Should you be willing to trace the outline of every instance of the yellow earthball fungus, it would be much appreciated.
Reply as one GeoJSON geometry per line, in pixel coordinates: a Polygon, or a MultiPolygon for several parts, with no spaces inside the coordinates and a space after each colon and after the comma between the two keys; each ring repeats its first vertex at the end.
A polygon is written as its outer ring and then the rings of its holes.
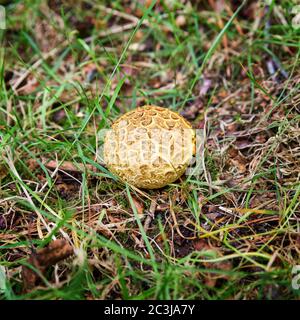
{"type": "Polygon", "coordinates": [[[122,180],[139,188],[150,189],[160,188],[173,182],[179,178],[186,170],[191,161],[195,151],[195,133],[190,123],[177,113],[165,108],[155,106],[147,105],[129,112],[120,117],[112,124],[112,128],[105,135],[103,153],[105,163],[110,171],[121,178],[122,180]]]}

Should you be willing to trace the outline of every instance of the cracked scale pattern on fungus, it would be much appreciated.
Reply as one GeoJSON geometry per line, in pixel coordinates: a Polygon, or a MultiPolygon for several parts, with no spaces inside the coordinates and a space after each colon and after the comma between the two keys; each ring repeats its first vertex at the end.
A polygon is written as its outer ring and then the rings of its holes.
{"type": "Polygon", "coordinates": [[[152,189],[160,188],[175,181],[184,173],[191,161],[195,152],[195,133],[190,123],[177,113],[165,108],[147,105],[146,106],[138,108],[123,115],[114,122],[111,129],[107,133],[104,140],[104,160],[109,170],[126,182],[139,188],[152,189]]]}

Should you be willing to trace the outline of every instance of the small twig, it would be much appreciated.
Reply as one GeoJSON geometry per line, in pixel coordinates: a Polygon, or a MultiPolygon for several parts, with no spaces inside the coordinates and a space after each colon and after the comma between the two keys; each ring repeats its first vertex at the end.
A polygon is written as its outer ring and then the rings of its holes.
{"type": "MultiPolygon", "coordinates": [[[[118,33],[119,33],[135,28],[137,24],[136,22],[132,22],[134,23],[130,23],[120,26],[115,26],[107,30],[101,32],[97,34],[97,37],[104,37],[118,33]]],[[[85,42],[91,42],[95,37],[96,36],[92,36],[85,38],[85,42]]]]}
{"type": "Polygon", "coordinates": [[[44,158],[42,160],[44,164],[47,169],[52,169],[57,171],[76,172],[83,172],[87,169],[93,172],[95,172],[98,170],[92,165],[86,164],[88,165],[78,164],[74,165],[72,162],[68,161],[64,161],[63,163],[59,164],[59,162],[55,160],[46,161],[48,160],[44,158]]]}
{"type": "MultiPolygon", "coordinates": [[[[152,200],[150,206],[148,214],[145,221],[144,226],[145,233],[147,233],[148,230],[152,220],[154,217],[155,212],[156,210],[157,204],[156,200],[152,200]]],[[[141,242],[143,245],[144,247],[144,241],[142,237],[141,242]]]]}
{"type": "MultiPolygon", "coordinates": [[[[139,17],[138,19],[136,16],[128,14],[124,12],[121,12],[115,9],[110,8],[106,6],[104,6],[100,4],[96,5],[102,10],[108,13],[110,13],[114,15],[128,20],[136,23],[136,25],[139,21],[139,17]]],[[[149,26],[149,21],[144,19],[143,24],[149,26]]]]}

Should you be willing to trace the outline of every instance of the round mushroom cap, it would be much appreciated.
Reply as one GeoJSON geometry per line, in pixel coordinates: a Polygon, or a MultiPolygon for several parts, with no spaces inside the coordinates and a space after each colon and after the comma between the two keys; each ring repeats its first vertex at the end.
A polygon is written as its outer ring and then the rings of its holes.
{"type": "Polygon", "coordinates": [[[139,188],[152,189],[160,188],[177,180],[186,170],[191,161],[195,151],[195,133],[190,123],[177,113],[165,108],[147,105],[128,112],[119,118],[112,124],[112,128],[107,133],[104,139],[104,160],[109,170],[126,182],[139,188]]]}

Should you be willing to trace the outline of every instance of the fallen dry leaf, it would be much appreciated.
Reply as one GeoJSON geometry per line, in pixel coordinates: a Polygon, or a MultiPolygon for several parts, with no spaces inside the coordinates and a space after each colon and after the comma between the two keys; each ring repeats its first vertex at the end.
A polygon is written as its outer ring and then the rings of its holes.
{"type": "MultiPolygon", "coordinates": [[[[60,239],[52,242],[46,247],[38,250],[36,252],[32,252],[27,262],[40,272],[41,275],[45,274],[47,268],[69,257],[73,254],[73,249],[69,243],[64,239],[60,239]]],[[[39,274],[32,269],[26,266],[22,266],[22,276],[24,288],[25,292],[30,290],[34,288],[37,284],[40,279],[39,274]]]]}
{"type": "MultiPolygon", "coordinates": [[[[211,243],[204,239],[198,239],[193,242],[193,245],[196,251],[214,251],[218,257],[222,257],[223,255],[220,248],[213,246],[211,243]]],[[[226,271],[230,271],[232,268],[232,262],[229,260],[223,260],[225,261],[213,262],[205,262],[204,261],[203,266],[208,269],[222,270],[226,272],[226,271]]],[[[226,273],[222,274],[223,273],[206,272],[204,280],[205,284],[209,287],[213,287],[215,286],[218,279],[228,279],[228,275],[226,273]]]]}
{"type": "Polygon", "coordinates": [[[137,200],[136,198],[132,197],[132,199],[137,210],[138,215],[143,215],[144,209],[144,204],[137,200]]]}

